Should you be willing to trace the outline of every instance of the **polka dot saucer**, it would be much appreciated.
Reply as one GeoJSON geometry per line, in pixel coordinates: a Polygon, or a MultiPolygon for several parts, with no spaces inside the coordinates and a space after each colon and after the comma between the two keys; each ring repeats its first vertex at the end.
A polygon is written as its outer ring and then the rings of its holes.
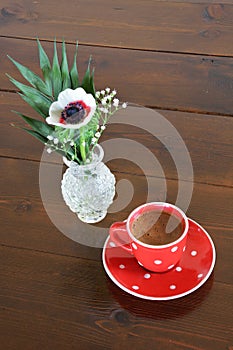
{"type": "Polygon", "coordinates": [[[118,246],[108,238],[105,243],[102,256],[104,269],[112,281],[119,287],[130,294],[140,298],[151,300],[169,300],[185,296],[200,288],[208,279],[214,267],[216,258],[215,247],[209,235],[201,226],[189,218],[189,229],[187,243],[185,251],[179,263],[172,269],[163,273],[157,273],[148,271],[138,264],[137,260],[129,253],[118,246]]]}

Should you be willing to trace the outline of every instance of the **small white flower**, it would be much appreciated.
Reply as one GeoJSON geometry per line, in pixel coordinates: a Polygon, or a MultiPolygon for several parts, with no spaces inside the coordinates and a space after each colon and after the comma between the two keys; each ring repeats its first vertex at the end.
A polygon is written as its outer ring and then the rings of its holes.
{"type": "Polygon", "coordinates": [[[104,97],[105,93],[105,90],[101,90],[101,93],[104,97]]]}
{"type": "Polygon", "coordinates": [[[74,142],[73,139],[70,143],[70,146],[74,146],[74,142]]]}
{"type": "Polygon", "coordinates": [[[54,138],[53,142],[54,144],[58,144],[59,141],[58,138],[54,138]]]}
{"type": "Polygon", "coordinates": [[[53,136],[51,135],[49,135],[47,136],[48,140],[52,141],[53,140],[53,136]]]}
{"type": "Polygon", "coordinates": [[[86,159],[86,164],[90,163],[90,159],[86,159]]]}
{"type": "Polygon", "coordinates": [[[97,140],[94,136],[92,139],[92,144],[94,144],[97,140]]]}
{"type": "Polygon", "coordinates": [[[101,128],[102,132],[103,131],[106,129],[105,125],[102,125],[101,128]]]}
{"type": "Polygon", "coordinates": [[[95,95],[97,99],[98,98],[100,97],[100,91],[97,91],[95,95]]]}
{"type": "Polygon", "coordinates": [[[112,96],[115,96],[117,93],[115,89],[112,91],[112,96]]]}
{"type": "Polygon", "coordinates": [[[119,103],[119,99],[115,98],[113,101],[113,105],[114,107],[118,107],[119,103]]]}
{"type": "Polygon", "coordinates": [[[124,102],[122,105],[123,110],[124,109],[127,108],[127,103],[124,102]]]}
{"type": "Polygon", "coordinates": [[[101,136],[100,132],[96,132],[95,135],[96,138],[99,138],[101,136]]]}
{"type": "Polygon", "coordinates": [[[109,112],[107,108],[104,108],[103,111],[106,115],[108,112],[109,112]]]}
{"type": "Polygon", "coordinates": [[[102,105],[106,105],[107,103],[107,98],[106,97],[101,100],[102,105]]]}
{"type": "Polygon", "coordinates": [[[48,148],[47,151],[48,154],[52,153],[52,149],[50,148],[48,148]]]}
{"type": "Polygon", "coordinates": [[[110,92],[110,88],[109,87],[105,87],[107,88],[105,89],[108,94],[110,92]]]}

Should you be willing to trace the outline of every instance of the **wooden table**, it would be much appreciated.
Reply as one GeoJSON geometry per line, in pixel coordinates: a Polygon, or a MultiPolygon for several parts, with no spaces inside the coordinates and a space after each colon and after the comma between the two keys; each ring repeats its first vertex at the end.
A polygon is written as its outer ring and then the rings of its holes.
{"type": "MultiPolygon", "coordinates": [[[[232,226],[233,164],[232,152],[233,136],[233,42],[233,1],[150,1],[128,0],[108,1],[104,0],[57,1],[0,0],[1,131],[1,205],[2,217],[0,243],[0,276],[1,324],[0,342],[2,350],[69,349],[190,349],[233,350],[232,328],[233,322],[232,226]],[[21,131],[9,126],[10,122],[21,123],[11,110],[17,110],[32,116],[37,116],[19,97],[5,75],[5,71],[20,80],[18,73],[6,57],[7,53],[39,73],[36,43],[37,36],[41,39],[43,46],[52,58],[52,40],[56,37],[59,44],[64,37],[68,44],[68,55],[73,54],[76,39],[80,40],[78,59],[80,74],[84,72],[89,55],[93,55],[96,68],[95,80],[98,89],[108,86],[118,89],[121,100],[130,102],[155,109],[175,127],[185,142],[193,164],[194,176],[194,189],[187,215],[201,224],[211,235],[217,249],[217,262],[213,274],[201,288],[186,297],[169,301],[151,301],[139,299],[124,292],[110,281],[103,268],[101,258],[102,249],[85,246],[66,237],[50,220],[43,206],[39,186],[39,168],[43,145],[21,131]]],[[[124,124],[109,125],[104,140],[119,137],[136,140],[150,150],[161,163],[165,172],[168,189],[166,201],[176,203],[178,181],[176,169],[163,145],[145,130],[134,127],[126,128],[124,124]]],[[[133,208],[146,201],[146,179],[156,177],[153,173],[142,172],[138,166],[129,161],[113,160],[108,164],[118,180],[127,178],[134,186],[133,200],[122,210],[109,216],[95,227],[108,227],[112,222],[125,219],[133,208]]],[[[50,199],[54,205],[55,214],[60,206],[64,206],[64,217],[71,215],[61,200],[50,199]]],[[[160,200],[160,194],[155,191],[154,200],[160,200]]],[[[87,224],[86,235],[91,234],[87,224]]]]}

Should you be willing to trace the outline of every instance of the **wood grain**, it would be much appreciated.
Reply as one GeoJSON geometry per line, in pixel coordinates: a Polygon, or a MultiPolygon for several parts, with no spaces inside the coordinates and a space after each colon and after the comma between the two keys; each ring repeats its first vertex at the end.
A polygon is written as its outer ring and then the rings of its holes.
{"type": "MultiPolygon", "coordinates": [[[[79,51],[78,63],[80,68],[80,76],[82,77],[87,65],[90,53],[94,59],[93,63],[96,68],[95,73],[95,79],[97,90],[109,86],[118,90],[121,100],[136,103],[140,105],[168,109],[203,112],[232,115],[232,106],[233,76],[232,72],[233,58],[191,55],[185,54],[149,52],[143,51],[102,47],[80,46],[79,51]]],[[[39,66],[37,56],[37,46],[35,41],[23,40],[23,46],[21,40],[5,38],[0,38],[0,45],[2,49],[0,60],[0,89],[5,90],[15,89],[5,74],[7,72],[17,79],[21,79],[16,69],[6,56],[8,54],[34,71],[39,73],[39,66]]],[[[51,58],[53,47],[52,43],[43,43],[51,58]]],[[[68,45],[68,54],[71,60],[74,51],[74,45],[68,45]]]]}
{"type": "Polygon", "coordinates": [[[73,42],[78,39],[83,43],[90,45],[107,46],[145,50],[173,52],[179,52],[220,55],[233,55],[232,40],[232,34],[233,6],[231,1],[215,3],[211,1],[178,1],[155,1],[143,0],[143,7],[140,0],[119,0],[115,3],[103,0],[95,1],[80,0],[78,4],[70,1],[68,9],[65,2],[44,1],[34,2],[19,0],[14,3],[2,0],[0,6],[0,21],[1,35],[8,36],[17,36],[23,38],[30,38],[38,36],[51,41],[55,36],[60,40],[64,37],[73,42]]]}
{"type": "Polygon", "coordinates": [[[121,346],[128,344],[137,349],[148,347],[152,343],[156,342],[156,349],[199,349],[201,343],[201,349],[226,349],[232,343],[231,326],[232,314],[229,307],[231,304],[232,286],[223,283],[213,282],[212,278],[199,290],[188,297],[168,302],[151,302],[133,298],[123,292],[109,281],[104,272],[101,263],[74,258],[21,250],[12,248],[0,247],[2,262],[2,268],[0,273],[1,283],[1,299],[4,304],[1,314],[1,343],[5,350],[22,348],[29,349],[28,344],[34,349],[40,348],[49,349],[54,346],[59,349],[117,349],[121,346]]]}

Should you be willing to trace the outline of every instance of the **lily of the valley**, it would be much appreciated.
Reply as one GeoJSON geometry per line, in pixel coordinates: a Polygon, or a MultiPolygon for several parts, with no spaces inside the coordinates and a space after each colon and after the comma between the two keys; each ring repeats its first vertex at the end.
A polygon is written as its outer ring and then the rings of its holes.
{"type": "Polygon", "coordinates": [[[47,123],[65,128],[74,129],[78,129],[85,125],[90,121],[94,114],[96,109],[96,103],[95,99],[91,94],[87,94],[83,88],[80,87],[73,90],[69,88],[61,92],[58,96],[58,100],[52,103],[49,109],[49,117],[45,119],[47,123]]]}

